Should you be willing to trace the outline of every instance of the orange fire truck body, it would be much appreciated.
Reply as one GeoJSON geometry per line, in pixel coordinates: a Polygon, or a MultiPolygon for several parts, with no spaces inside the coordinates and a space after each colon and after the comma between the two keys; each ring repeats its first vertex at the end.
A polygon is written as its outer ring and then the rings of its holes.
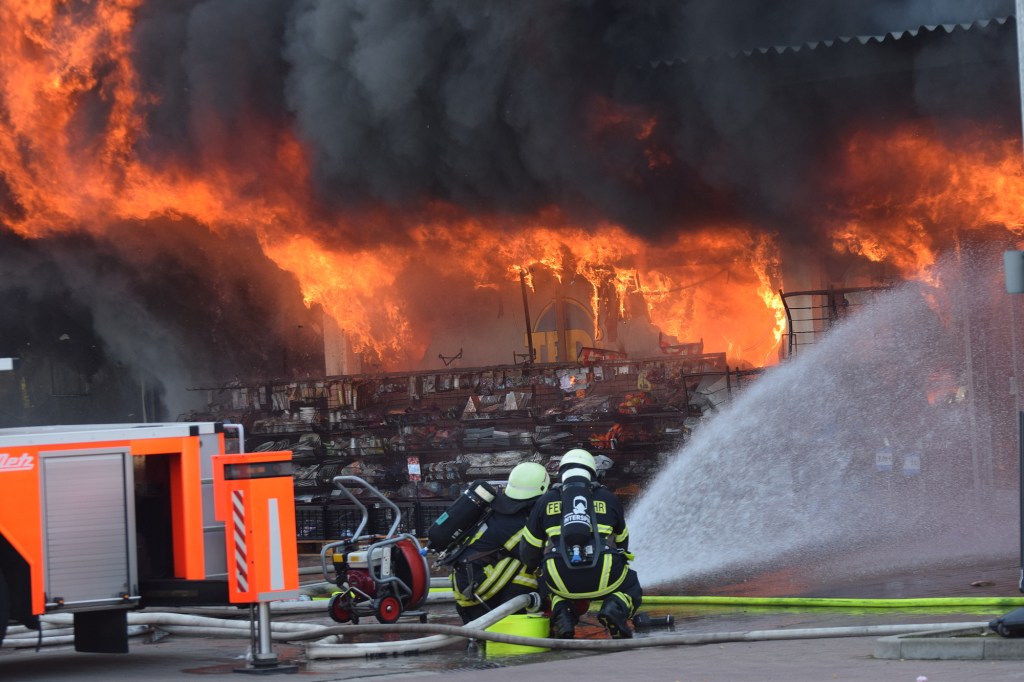
{"type": "Polygon", "coordinates": [[[64,612],[74,613],[75,644],[78,651],[127,652],[127,610],[149,606],[256,603],[294,597],[299,592],[291,452],[225,453],[225,426],[212,421],[157,424],[124,424],[0,429],[0,642],[11,619],[36,628],[41,614],[64,612]]]}

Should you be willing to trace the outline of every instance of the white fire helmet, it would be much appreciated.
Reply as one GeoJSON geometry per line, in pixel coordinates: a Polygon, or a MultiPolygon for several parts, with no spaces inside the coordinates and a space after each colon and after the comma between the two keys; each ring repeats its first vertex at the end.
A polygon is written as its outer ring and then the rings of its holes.
{"type": "Polygon", "coordinates": [[[562,457],[559,464],[559,471],[563,480],[568,477],[565,475],[572,471],[571,475],[584,475],[592,481],[597,475],[595,459],[592,454],[585,450],[576,448],[568,451],[562,457]]]}
{"type": "Polygon", "coordinates": [[[507,497],[518,500],[527,500],[542,495],[549,488],[550,478],[544,467],[538,463],[532,462],[524,462],[515,466],[510,473],[508,483],[504,492],[507,497]]]}

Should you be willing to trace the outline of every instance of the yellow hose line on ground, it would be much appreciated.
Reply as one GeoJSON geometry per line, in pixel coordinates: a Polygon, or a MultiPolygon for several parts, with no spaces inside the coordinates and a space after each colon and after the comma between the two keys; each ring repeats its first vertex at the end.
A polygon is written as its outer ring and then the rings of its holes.
{"type": "Polygon", "coordinates": [[[667,596],[643,595],[643,605],[708,605],[802,607],[863,608],[957,607],[961,606],[1010,607],[1024,606],[1024,597],[949,597],[927,598],[830,598],[794,597],[683,596],[667,596]]]}
{"type": "MultiPolygon", "coordinates": [[[[643,606],[694,605],[713,605],[763,607],[818,607],[841,608],[909,608],[932,607],[988,607],[1007,608],[1024,606],[1024,597],[967,597],[901,598],[840,598],[784,597],[706,596],[665,596],[644,594],[643,599],[643,606]]],[[[452,594],[451,589],[437,588],[430,588],[430,594],[439,596],[443,593],[452,594]]]]}

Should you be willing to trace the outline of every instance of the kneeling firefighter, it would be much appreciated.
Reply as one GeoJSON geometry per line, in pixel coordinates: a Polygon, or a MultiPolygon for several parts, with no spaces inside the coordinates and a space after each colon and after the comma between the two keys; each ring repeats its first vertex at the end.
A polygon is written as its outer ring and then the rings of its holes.
{"type": "MultiPolygon", "coordinates": [[[[510,473],[507,486],[497,493],[484,482],[473,483],[463,496],[475,496],[478,508],[476,520],[452,541],[451,535],[441,532],[445,524],[439,519],[427,534],[431,545],[444,553],[439,563],[451,566],[451,578],[458,614],[465,623],[480,617],[492,609],[517,596],[539,591],[536,567],[526,570],[519,558],[519,546],[526,521],[535,501],[549,489],[550,479],[544,467],[536,462],[523,462],[514,467],[510,473]]],[[[456,505],[468,506],[460,497],[449,509],[448,513],[457,512],[456,505]]]]}
{"type": "Polygon", "coordinates": [[[585,450],[573,448],[562,457],[558,471],[559,480],[535,505],[526,526],[520,548],[520,556],[528,569],[542,566],[543,587],[551,601],[550,637],[568,639],[574,638],[579,611],[576,602],[586,603],[593,599],[603,599],[598,618],[613,638],[629,638],[633,636],[628,621],[642,604],[642,590],[636,572],[629,567],[628,533],[621,501],[607,488],[598,482],[594,456],[585,450]]]}

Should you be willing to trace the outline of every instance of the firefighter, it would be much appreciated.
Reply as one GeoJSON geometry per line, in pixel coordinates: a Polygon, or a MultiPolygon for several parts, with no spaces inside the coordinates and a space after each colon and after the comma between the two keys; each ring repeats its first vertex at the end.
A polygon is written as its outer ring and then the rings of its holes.
{"type": "Polygon", "coordinates": [[[593,598],[603,600],[597,617],[613,638],[632,638],[632,632],[628,621],[642,604],[642,590],[636,572],[629,567],[628,533],[621,501],[607,488],[599,483],[594,456],[585,450],[573,448],[562,457],[558,472],[558,480],[534,507],[527,523],[520,548],[520,555],[527,569],[541,567],[542,591],[551,601],[550,637],[568,639],[574,638],[578,615],[593,598]]]}
{"type": "Polygon", "coordinates": [[[519,558],[519,548],[524,526],[535,501],[548,490],[550,479],[546,469],[540,463],[524,462],[512,468],[506,487],[495,496],[484,522],[463,544],[452,567],[451,579],[458,613],[464,623],[478,618],[497,606],[517,596],[538,591],[536,567],[527,571],[519,558]]]}

